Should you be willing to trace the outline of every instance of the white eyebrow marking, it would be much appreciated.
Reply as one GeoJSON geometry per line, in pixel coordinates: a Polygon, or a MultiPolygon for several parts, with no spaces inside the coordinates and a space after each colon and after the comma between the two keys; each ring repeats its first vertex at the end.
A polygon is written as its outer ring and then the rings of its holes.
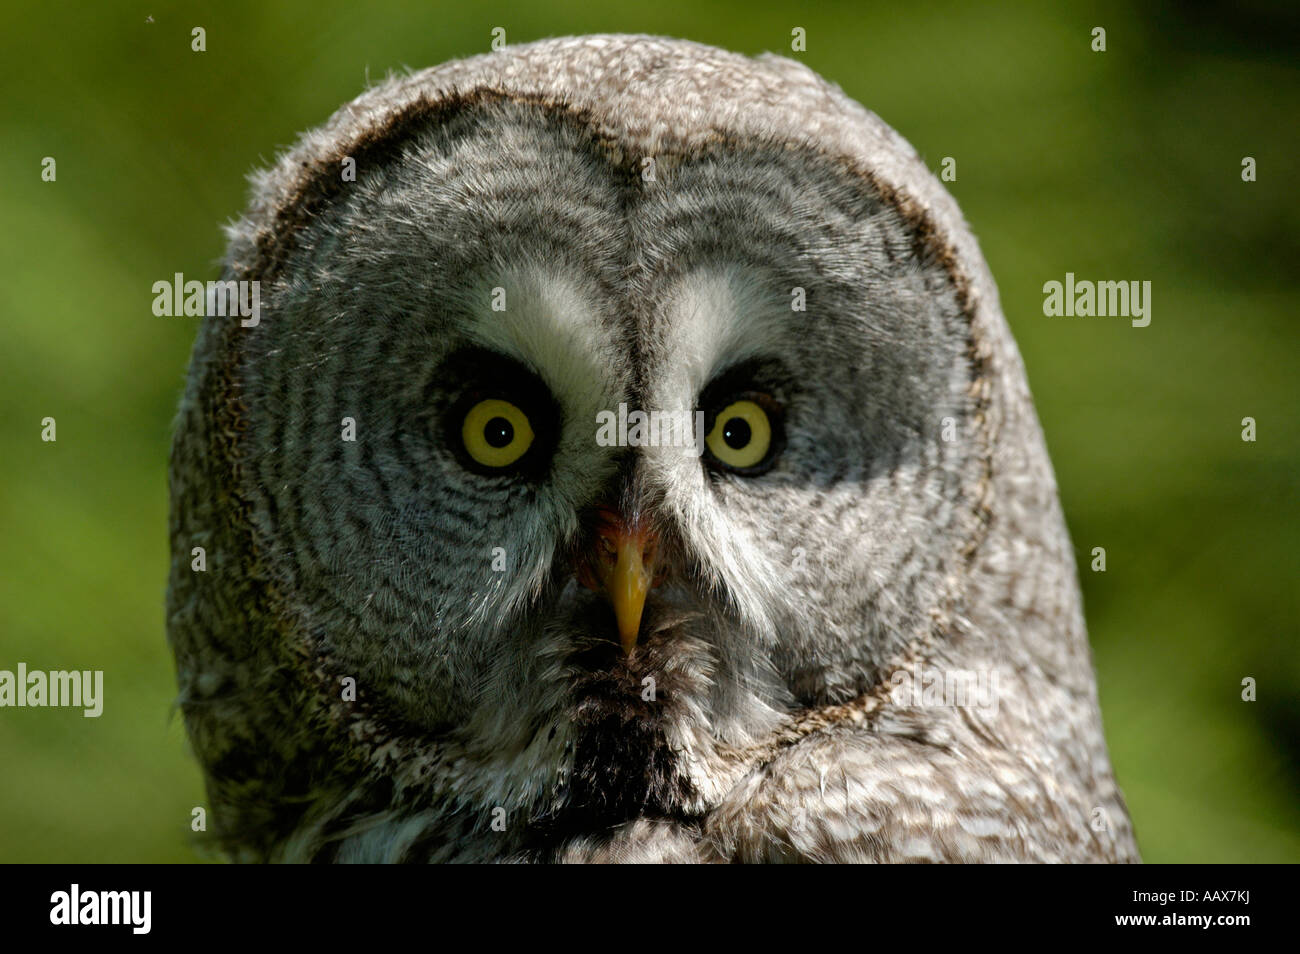
{"type": "Polygon", "coordinates": [[[471,342],[511,357],[534,370],[564,409],[584,420],[593,420],[596,411],[616,404],[623,397],[627,378],[628,342],[619,342],[610,326],[603,322],[599,306],[572,280],[542,266],[526,264],[509,268],[460,296],[461,330],[471,342]]]}
{"type": "Polygon", "coordinates": [[[761,355],[783,352],[791,318],[790,300],[772,297],[761,278],[740,265],[698,270],[685,276],[672,291],[660,318],[655,340],[672,349],[656,355],[659,389],[655,397],[666,409],[679,410],[681,401],[693,402],[698,393],[724,368],[761,355]]]}

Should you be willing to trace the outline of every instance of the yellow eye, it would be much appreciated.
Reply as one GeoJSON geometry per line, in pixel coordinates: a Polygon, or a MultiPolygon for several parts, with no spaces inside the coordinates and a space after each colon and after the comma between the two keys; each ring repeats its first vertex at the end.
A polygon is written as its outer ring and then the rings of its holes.
{"type": "Polygon", "coordinates": [[[474,404],[466,414],[462,427],[462,439],[466,450],[474,461],[488,468],[503,468],[517,462],[527,451],[534,441],[534,434],[527,415],[511,402],[498,399],[487,399],[474,404]]]}
{"type": "Polygon", "coordinates": [[[772,425],[767,413],[756,401],[741,399],[729,404],[717,414],[713,428],[706,438],[707,447],[714,457],[725,466],[739,470],[752,468],[762,463],[767,456],[772,442],[772,425]]]}

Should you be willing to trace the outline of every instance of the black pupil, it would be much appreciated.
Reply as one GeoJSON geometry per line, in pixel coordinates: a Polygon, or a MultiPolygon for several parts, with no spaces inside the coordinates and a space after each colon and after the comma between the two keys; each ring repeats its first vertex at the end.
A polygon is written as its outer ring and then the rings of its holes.
{"type": "Polygon", "coordinates": [[[738,450],[744,448],[750,443],[752,436],[751,428],[743,418],[733,417],[726,422],[723,431],[723,439],[730,448],[738,450]]]}
{"type": "Polygon", "coordinates": [[[514,433],[513,428],[509,421],[501,417],[494,417],[487,422],[484,429],[484,438],[489,445],[495,448],[501,448],[510,444],[513,439],[514,433]]]}

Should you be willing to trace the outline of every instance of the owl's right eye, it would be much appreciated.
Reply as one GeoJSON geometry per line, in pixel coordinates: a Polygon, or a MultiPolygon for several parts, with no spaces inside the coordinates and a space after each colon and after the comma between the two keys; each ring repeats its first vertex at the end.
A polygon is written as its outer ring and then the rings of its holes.
{"type": "Polygon", "coordinates": [[[533,444],[535,436],[529,417],[513,402],[496,398],[489,398],[473,404],[466,413],[461,428],[461,438],[465,451],[473,461],[485,468],[496,470],[508,468],[521,460],[533,444]]]}
{"type": "Polygon", "coordinates": [[[532,369],[510,357],[477,347],[451,351],[433,372],[425,391],[423,407],[436,428],[435,436],[441,446],[463,470],[482,477],[537,483],[547,478],[562,419],[561,409],[544,383],[532,369]]]}

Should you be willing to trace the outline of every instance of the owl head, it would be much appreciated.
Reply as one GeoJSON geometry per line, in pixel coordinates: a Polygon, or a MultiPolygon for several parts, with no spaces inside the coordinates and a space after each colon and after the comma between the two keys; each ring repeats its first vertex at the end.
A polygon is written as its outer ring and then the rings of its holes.
{"type": "Polygon", "coordinates": [[[254,180],[252,203],[230,230],[225,280],[259,283],[258,322],[207,317],[198,338],[173,450],[170,627],[188,732],[207,778],[219,842],[236,857],[408,856],[505,858],[639,819],[701,819],[784,747],[831,724],[868,724],[922,739],[946,737],[954,717],[900,710],[889,698],[890,674],[917,664],[999,670],[1011,688],[1041,677],[1051,693],[1011,692],[996,711],[967,716],[993,735],[1040,725],[1048,711],[1074,728],[1095,722],[1095,695],[1068,540],[1024,376],[985,263],[952,200],[899,135],[798,62],[646,37],[594,36],[513,47],[388,81],[351,102],[254,180]],[[206,549],[207,571],[194,572],[190,553],[206,549]]]}

